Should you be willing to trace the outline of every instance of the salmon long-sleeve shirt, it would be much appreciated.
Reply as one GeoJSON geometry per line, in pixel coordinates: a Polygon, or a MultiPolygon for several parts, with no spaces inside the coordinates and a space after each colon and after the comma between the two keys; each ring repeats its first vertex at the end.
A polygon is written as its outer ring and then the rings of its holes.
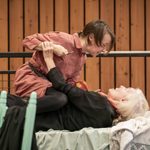
{"type": "Polygon", "coordinates": [[[62,32],[47,32],[49,33],[42,34],[36,33],[38,34],[31,35],[26,37],[23,41],[23,46],[31,50],[34,50],[34,52],[31,59],[20,67],[16,72],[14,82],[15,90],[15,94],[22,97],[29,97],[29,96],[33,91],[37,92],[38,97],[42,97],[45,93],[47,88],[52,86],[51,82],[50,82],[45,78],[39,76],[33,71],[29,65],[29,63],[39,72],[45,75],[46,75],[48,71],[44,60],[42,51],[39,51],[34,49],[42,42],[47,41],[53,42],[55,44],[60,45],[67,49],[71,53],[67,55],[64,57],[59,57],[55,55],[54,56],[54,61],[57,67],[59,68],[67,82],[73,84],[78,81],[80,76],[81,70],[85,62],[85,55],[82,51],[82,47],[77,33],[74,33],[73,35],[62,32]]]}

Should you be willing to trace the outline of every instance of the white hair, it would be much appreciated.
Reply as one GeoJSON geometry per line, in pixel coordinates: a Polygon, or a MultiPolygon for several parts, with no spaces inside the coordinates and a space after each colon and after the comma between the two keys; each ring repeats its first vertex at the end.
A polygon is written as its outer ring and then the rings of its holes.
{"type": "Polygon", "coordinates": [[[132,88],[132,92],[130,92],[124,97],[124,101],[123,102],[119,102],[117,106],[117,109],[120,114],[121,118],[121,119],[126,120],[137,117],[137,116],[141,116],[144,115],[145,112],[149,110],[149,106],[147,101],[143,93],[140,89],[135,89],[133,90],[132,88]]]}

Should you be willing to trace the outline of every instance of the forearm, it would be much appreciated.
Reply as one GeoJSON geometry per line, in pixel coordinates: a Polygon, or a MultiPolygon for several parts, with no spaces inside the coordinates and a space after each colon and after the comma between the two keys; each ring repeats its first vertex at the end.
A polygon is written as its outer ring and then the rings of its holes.
{"type": "Polygon", "coordinates": [[[37,33],[26,37],[23,41],[23,46],[31,50],[41,50],[39,51],[47,50],[56,49],[57,45],[53,42],[50,40],[52,39],[48,38],[50,37],[44,34],[37,33]]]}
{"type": "Polygon", "coordinates": [[[57,68],[53,68],[48,72],[47,76],[48,78],[52,83],[53,87],[57,90],[62,92],[66,94],[71,102],[79,108],[83,110],[84,110],[84,107],[89,107],[89,108],[93,107],[91,108],[97,107],[97,97],[101,97],[100,95],[94,92],[91,92],[85,91],[77,87],[73,86],[70,84],[66,83],[63,77],[63,76],[57,68]],[[96,101],[95,99],[96,97],[96,101]]]}
{"type": "Polygon", "coordinates": [[[64,79],[62,74],[58,69],[58,68],[51,65],[48,65],[50,66],[46,66],[50,68],[51,67],[50,71],[48,72],[47,77],[50,82],[52,82],[52,84],[55,89],[60,91],[64,93],[68,93],[68,91],[66,87],[70,87],[71,86],[72,87],[70,84],[66,83],[65,79],[64,79]]]}
{"type": "Polygon", "coordinates": [[[47,75],[47,77],[52,84],[55,89],[60,91],[66,94],[71,97],[76,97],[74,96],[80,95],[84,93],[84,90],[83,90],[72,85],[67,83],[64,79],[62,73],[57,69],[59,68],[54,67],[51,69],[50,70],[47,75]]]}
{"type": "Polygon", "coordinates": [[[73,104],[77,108],[83,112],[87,115],[92,117],[94,117],[90,115],[96,114],[94,115],[95,117],[97,113],[101,112],[102,109],[105,109],[105,106],[104,97],[95,92],[93,92],[85,91],[77,87],[71,85],[65,82],[61,75],[56,68],[54,68],[50,70],[48,74],[48,78],[52,83],[54,88],[57,90],[66,94],[68,98],[68,101],[73,104]]]}

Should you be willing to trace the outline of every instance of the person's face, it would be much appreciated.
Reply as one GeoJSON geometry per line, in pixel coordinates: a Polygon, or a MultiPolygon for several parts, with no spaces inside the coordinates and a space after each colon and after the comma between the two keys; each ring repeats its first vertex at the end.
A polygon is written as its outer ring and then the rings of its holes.
{"type": "Polygon", "coordinates": [[[126,88],[122,86],[121,87],[114,89],[110,89],[108,93],[108,97],[110,97],[109,101],[110,101],[113,106],[115,107],[117,112],[124,118],[131,118],[136,116],[142,114],[148,110],[149,110],[149,107],[147,101],[144,96],[141,90],[140,89],[132,88],[126,88]]]}
{"type": "Polygon", "coordinates": [[[101,41],[101,46],[99,43],[99,46],[97,45],[95,41],[94,36],[93,34],[89,35],[88,39],[90,43],[91,44],[85,44],[84,48],[83,46],[83,51],[84,51],[92,55],[93,56],[95,56],[101,53],[107,53],[109,50],[111,42],[111,36],[107,33],[106,33],[103,38],[102,43],[101,41]]]}
{"type": "Polygon", "coordinates": [[[113,89],[109,89],[108,94],[108,98],[111,104],[115,107],[117,112],[123,116],[124,116],[124,117],[129,115],[131,108],[133,108],[132,104],[131,106],[131,101],[129,101],[128,97],[127,99],[128,94],[133,94],[134,91],[135,93],[135,89],[131,88],[126,88],[123,86],[118,87],[120,88],[113,89]]]}
{"type": "Polygon", "coordinates": [[[135,89],[131,88],[126,88],[123,86],[118,87],[120,88],[113,89],[109,89],[108,94],[108,96],[112,98],[113,99],[117,100],[121,100],[125,98],[123,97],[125,97],[129,94],[133,92],[134,92],[135,89]]]}

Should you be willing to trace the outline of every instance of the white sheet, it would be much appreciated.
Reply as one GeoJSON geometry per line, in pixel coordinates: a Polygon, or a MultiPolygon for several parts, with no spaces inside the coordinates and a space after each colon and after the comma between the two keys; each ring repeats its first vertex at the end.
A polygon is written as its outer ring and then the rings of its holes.
{"type": "Polygon", "coordinates": [[[52,130],[52,129],[46,132],[42,132],[42,131],[36,133],[37,143],[39,150],[109,150],[109,138],[110,128],[92,129],[94,128],[85,128],[79,131],[71,132],[63,130],[63,131],[52,130]]]}
{"type": "Polygon", "coordinates": [[[63,131],[55,130],[50,129],[49,131],[45,132],[41,131],[36,133],[37,143],[39,150],[122,150],[141,149],[143,148],[149,150],[150,148],[150,111],[147,111],[144,116],[133,119],[123,122],[121,122],[111,128],[100,128],[96,129],[92,128],[85,128],[81,130],[73,132],[71,132],[64,130],[63,131]]]}

